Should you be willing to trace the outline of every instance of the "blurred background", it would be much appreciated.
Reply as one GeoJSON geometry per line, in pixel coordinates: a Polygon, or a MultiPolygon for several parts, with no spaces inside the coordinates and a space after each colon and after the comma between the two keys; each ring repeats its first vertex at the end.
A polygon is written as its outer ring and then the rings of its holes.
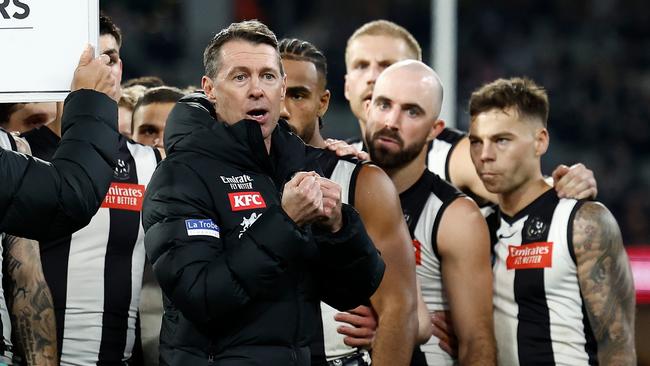
{"type": "MultiPolygon", "coordinates": [[[[650,3],[642,0],[572,0],[507,0],[495,1],[459,0],[457,4],[457,72],[456,119],[447,123],[466,130],[468,124],[467,101],[472,90],[499,77],[529,76],[547,88],[551,100],[550,127],[552,146],[544,161],[545,173],[549,174],[557,164],[583,162],[594,171],[598,182],[599,198],[613,211],[621,226],[626,244],[650,243],[650,195],[646,192],[650,186],[650,47],[650,3]]],[[[157,75],[170,85],[181,87],[200,84],[203,48],[215,32],[234,21],[256,18],[265,22],[280,37],[295,37],[309,40],[325,52],[329,63],[329,87],[333,95],[333,102],[325,119],[325,136],[344,138],[358,135],[358,127],[343,96],[345,42],[355,29],[367,21],[380,18],[391,20],[407,28],[423,46],[425,62],[432,64],[432,5],[430,0],[373,1],[221,0],[112,0],[101,2],[102,10],[113,18],[123,31],[124,41],[121,53],[124,64],[124,79],[147,75],[157,75]]]]}
{"type": "MultiPolygon", "coordinates": [[[[551,103],[549,126],[552,145],[544,160],[544,170],[548,175],[556,165],[581,162],[594,171],[599,189],[598,199],[606,204],[618,219],[626,245],[650,244],[650,183],[650,2],[642,0],[556,0],[442,1],[453,6],[457,31],[450,36],[454,44],[432,45],[432,30],[435,5],[429,0],[318,1],[278,0],[113,0],[101,2],[101,7],[122,29],[124,41],[121,53],[124,64],[124,80],[145,75],[158,75],[168,84],[180,87],[199,85],[202,74],[202,51],[214,32],[234,21],[256,18],[266,23],[280,37],[295,37],[309,40],[324,51],[329,61],[329,87],[334,97],[325,121],[325,136],[343,138],[358,135],[358,127],[343,96],[345,42],[355,29],[367,21],[381,18],[393,21],[407,28],[423,46],[425,62],[433,65],[435,51],[455,49],[456,99],[444,108],[455,107],[455,118],[446,122],[466,131],[468,123],[467,102],[472,90],[499,77],[528,76],[547,88],[551,103]]],[[[638,322],[645,325],[638,333],[640,339],[650,339],[650,317],[646,311],[638,314],[638,322]]],[[[650,282],[650,274],[646,268],[643,279],[650,282]]]]}

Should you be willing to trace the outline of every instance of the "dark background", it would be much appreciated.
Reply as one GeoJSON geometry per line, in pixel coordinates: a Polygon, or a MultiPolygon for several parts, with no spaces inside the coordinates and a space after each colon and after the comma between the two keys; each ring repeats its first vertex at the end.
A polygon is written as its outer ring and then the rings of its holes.
{"type": "MultiPolygon", "coordinates": [[[[600,200],[612,210],[619,221],[626,244],[650,243],[650,199],[647,190],[650,180],[650,125],[650,3],[642,0],[602,0],[594,1],[572,0],[504,0],[498,1],[458,0],[458,65],[457,126],[467,129],[468,117],[466,106],[470,92],[482,84],[500,77],[529,76],[547,88],[551,102],[549,126],[552,142],[550,151],[544,159],[544,170],[548,175],[558,163],[572,164],[581,161],[594,171],[598,182],[600,200]]],[[[262,20],[280,37],[297,37],[311,41],[323,50],[329,59],[329,87],[333,94],[333,102],[325,119],[325,135],[342,138],[357,135],[358,128],[343,96],[344,54],[345,42],[355,29],[367,21],[382,18],[397,22],[413,33],[423,47],[426,63],[431,61],[431,3],[425,0],[323,1],[290,1],[132,0],[114,0],[101,2],[102,9],[122,28],[124,39],[122,55],[124,62],[124,79],[146,75],[160,75],[168,84],[181,87],[200,84],[202,50],[214,33],[231,22],[255,18],[262,20]]]]}

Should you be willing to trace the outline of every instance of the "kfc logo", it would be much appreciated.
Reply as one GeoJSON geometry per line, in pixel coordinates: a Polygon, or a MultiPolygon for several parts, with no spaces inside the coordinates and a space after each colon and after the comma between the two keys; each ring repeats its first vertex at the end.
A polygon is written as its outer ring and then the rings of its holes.
{"type": "Polygon", "coordinates": [[[266,208],[266,204],[263,198],[259,192],[238,192],[234,193],[228,193],[232,211],[236,211],[247,210],[253,209],[266,208]]]}

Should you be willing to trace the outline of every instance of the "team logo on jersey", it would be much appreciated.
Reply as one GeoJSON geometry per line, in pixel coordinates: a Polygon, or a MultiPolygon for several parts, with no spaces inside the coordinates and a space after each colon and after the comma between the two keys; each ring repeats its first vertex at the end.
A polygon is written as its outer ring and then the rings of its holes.
{"type": "Polygon", "coordinates": [[[210,237],[220,238],[220,228],[210,219],[186,219],[185,224],[188,237],[189,236],[212,236],[210,237]]]}
{"type": "Polygon", "coordinates": [[[539,217],[533,217],[527,221],[524,227],[525,239],[530,240],[537,240],[541,239],[546,232],[548,227],[539,217]]]}
{"type": "Polygon", "coordinates": [[[125,180],[129,178],[130,174],[130,167],[129,163],[128,163],[123,160],[118,158],[117,161],[117,165],[114,170],[114,177],[119,180],[125,180]]]}
{"type": "Polygon", "coordinates": [[[241,224],[239,225],[243,227],[239,233],[239,238],[242,238],[241,237],[246,230],[258,219],[262,216],[262,214],[258,214],[254,212],[255,213],[252,213],[250,217],[246,218],[245,216],[241,224]]]}
{"type": "Polygon", "coordinates": [[[508,256],[506,262],[507,270],[528,269],[535,269],[548,268],[552,267],[552,260],[553,242],[537,242],[518,246],[508,245],[508,256]]]}
{"type": "Polygon", "coordinates": [[[252,185],[253,179],[248,175],[241,175],[239,176],[220,176],[221,181],[225,184],[229,185],[230,189],[235,190],[252,190],[252,185]]]}
{"type": "Polygon", "coordinates": [[[267,207],[263,198],[259,192],[237,192],[228,194],[232,211],[237,211],[254,209],[265,208],[267,207]]]}
{"type": "Polygon", "coordinates": [[[109,188],[101,207],[113,209],[127,210],[140,212],[142,208],[143,199],[145,192],[145,186],[143,185],[123,183],[117,183],[113,182],[109,188]]]}

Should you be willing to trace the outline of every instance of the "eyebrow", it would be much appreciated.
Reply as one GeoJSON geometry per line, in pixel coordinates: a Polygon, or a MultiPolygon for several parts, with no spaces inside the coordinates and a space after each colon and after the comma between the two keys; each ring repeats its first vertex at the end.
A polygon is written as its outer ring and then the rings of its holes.
{"type": "Polygon", "coordinates": [[[377,96],[375,99],[375,103],[380,102],[384,103],[382,102],[391,103],[392,101],[392,100],[386,97],[382,96],[377,96]]]}
{"type": "Polygon", "coordinates": [[[286,93],[298,94],[299,93],[310,94],[311,92],[307,87],[301,86],[293,86],[291,87],[287,87],[286,93]]]}
{"type": "Polygon", "coordinates": [[[109,48],[111,49],[107,49],[102,52],[102,54],[106,54],[108,55],[115,54],[119,54],[118,50],[113,48],[109,48]]]}
{"type": "Polygon", "coordinates": [[[421,106],[415,103],[406,103],[408,104],[403,104],[402,107],[403,110],[407,110],[413,108],[417,109],[419,112],[424,113],[425,111],[421,106]]]}

